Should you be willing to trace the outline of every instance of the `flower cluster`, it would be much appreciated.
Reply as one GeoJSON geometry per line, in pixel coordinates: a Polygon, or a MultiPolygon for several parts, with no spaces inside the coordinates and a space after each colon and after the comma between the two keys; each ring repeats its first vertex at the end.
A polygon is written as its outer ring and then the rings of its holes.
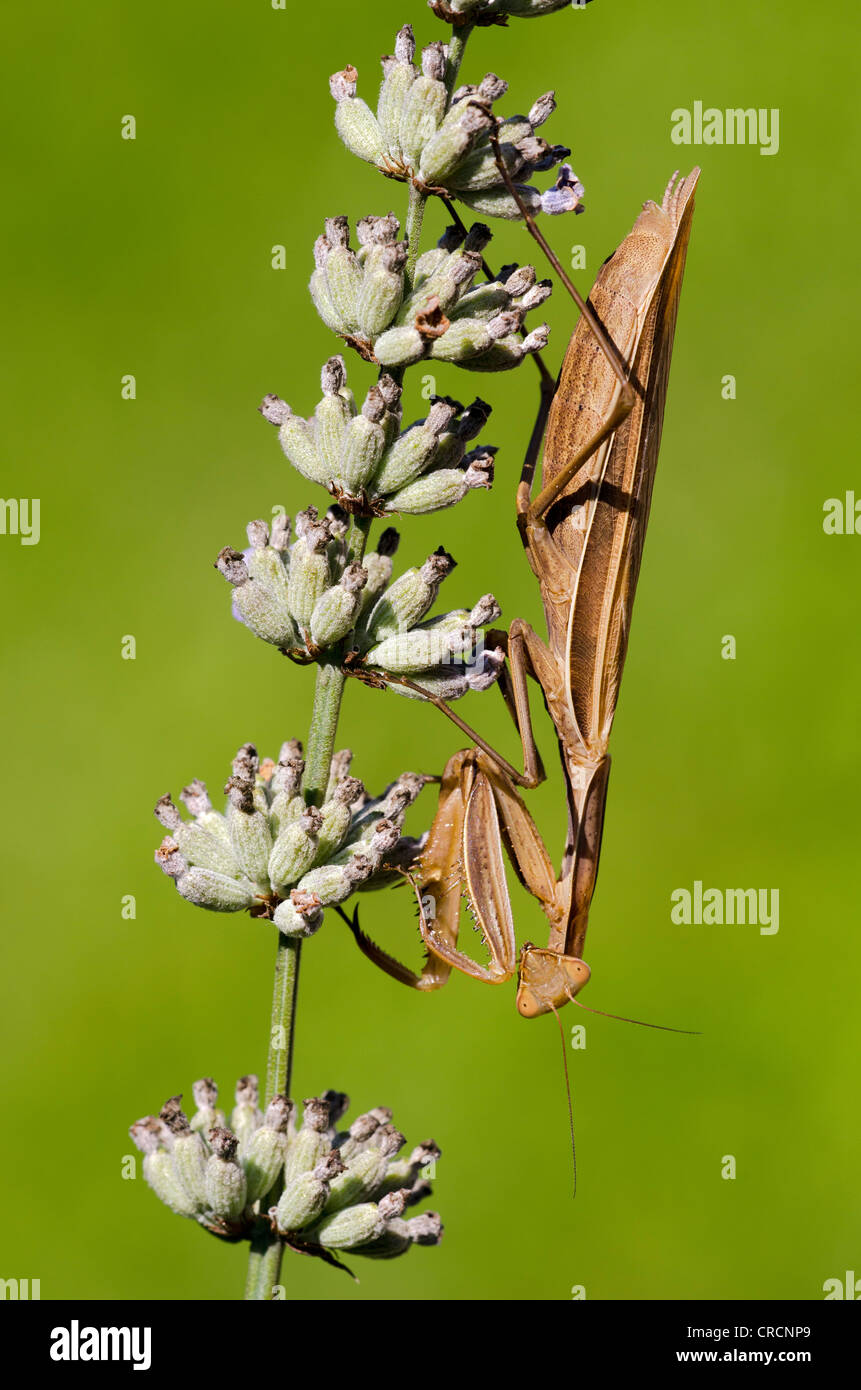
{"type": "Polygon", "coordinates": [[[457,227],[448,229],[436,246],[417,259],[413,291],[401,305],[393,325],[378,337],[373,347],[376,360],[386,367],[401,368],[426,358],[452,363],[474,371],[498,371],[516,367],[527,354],[545,349],[549,338],[549,327],[543,323],[521,339],[526,314],[544,303],[552,291],[549,280],[538,281],[533,266],[506,265],[494,279],[474,285],[475,278],[482,267],[482,253],[491,236],[487,226],[476,222],[465,236],[457,227]]]}
{"type": "Polygon", "coordinates": [[[445,79],[448,48],[438,41],[422,49],[420,70],[414,65],[415,43],[411,26],[405,25],[397,35],[394,55],[382,59],[383,75],[376,113],[357,94],[357,71],[352,65],[333,75],[329,84],[336,103],[336,128],[350,152],[379,168],[387,176],[412,182],[422,191],[456,199],[484,215],[518,220],[523,214],[507,187],[489,136],[495,131],[502,162],[531,213],[575,210],[580,198],[572,192],[563,205],[558,197],[548,203],[529,181],[534,173],[552,168],[571,152],[566,146],[552,145],[535,133],[556,108],[553,93],[546,93],[535,102],[527,115],[498,119],[492,105],[507,92],[508,84],[491,72],[478,85],[460,87],[449,104],[445,79]]]}
{"type": "Polygon", "coordinates": [[[431,1140],[416,1147],[407,1159],[397,1157],[406,1140],[391,1124],[391,1111],[381,1106],[358,1117],[348,1129],[337,1128],[350,1103],[345,1094],[333,1091],[305,1101],[301,1126],[297,1126],[293,1101],[278,1094],[263,1113],[258,1104],[258,1077],[240,1077],[229,1127],[217,1104],[217,1085],[206,1077],[192,1087],[197,1108],[190,1121],[181,1108],[181,1095],[168,1100],[158,1116],[147,1116],[131,1126],[130,1135],[143,1156],[144,1177],[157,1196],[175,1213],[194,1220],[216,1235],[232,1241],[248,1238],[265,1222],[290,1245],[312,1255],[347,1250],[379,1259],[403,1254],[412,1244],[439,1244],[443,1230],[437,1213],[428,1213],[404,1220],[405,1209],[424,1200],[431,1190],[425,1174],[433,1171],[440,1151],[431,1140]]]}
{"type": "MultiPolygon", "coordinates": [[[[457,562],[441,547],[419,568],[408,569],[392,583],[393,557],[399,542],[398,532],[388,527],[380,536],[377,550],[365,554],[362,564],[350,563],[344,540],[345,525],[333,508],[321,521],[312,507],[297,518],[297,539],[290,548],[280,543],[289,532],[289,518],[278,516],[271,537],[264,521],[251,522],[248,531],[253,546],[244,554],[225,547],[215,563],[233,587],[234,615],[254,633],[300,663],[316,659],[322,651],[341,645],[341,658],[347,672],[379,685],[384,674],[420,676],[424,688],[449,700],[489,686],[497,677],[505,656],[497,646],[485,647],[481,632],[501,615],[494,596],[486,594],[469,610],[461,608],[427,619],[441,585],[457,562]]],[[[418,695],[402,686],[393,685],[400,694],[418,695]]]]}
{"type": "MultiPolygon", "coordinates": [[[[342,217],[327,220],[325,233],[315,244],[315,269],[309,285],[314,303],[324,322],[367,360],[391,368],[401,368],[424,359],[447,362],[472,370],[497,371],[516,367],[528,353],[544,349],[550,333],[545,323],[521,339],[526,314],[544,303],[552,291],[548,280],[538,282],[533,266],[507,265],[495,278],[475,285],[491,235],[485,224],[477,223],[467,232],[453,226],[447,229],[436,246],[417,259],[412,292],[404,298],[403,243],[395,241],[399,224],[392,218],[364,218],[358,225],[359,252],[350,248],[348,219],[342,217]],[[368,223],[372,223],[374,240],[369,242],[368,223]]],[[[348,400],[343,383],[328,387],[348,400]]],[[[332,358],[324,371],[323,390],[327,391],[326,374],[332,375],[332,358]]]]}
{"type": "Polygon", "coordinates": [[[289,461],[304,477],[327,488],[348,513],[372,516],[427,513],[453,506],[472,489],[492,486],[494,447],[486,447],[467,452],[465,445],[481,431],[491,409],[478,399],[468,409],[448,398],[433,399],[429,415],[402,431],[401,388],[386,373],[370,388],[360,410],[348,386],[342,357],[329,358],[321,373],[323,396],[309,420],[295,414],[284,400],[269,394],[259,408],[264,417],[279,429],[279,441],[289,461]]]}
{"type": "Polygon", "coordinates": [[[404,772],[379,798],[369,798],[360,781],[349,775],[350,751],[335,754],[325,799],[320,807],[308,806],[300,791],[304,768],[301,745],[293,739],[283,745],[277,765],[271,758],[260,761],[253,744],[240,747],[225,789],[228,800],[224,814],[213,809],[205,784],[195,779],[180,795],[192,820],[184,820],[169,794],[160,798],[154,814],[168,832],[155,854],[156,862],[175,883],[180,894],[195,905],[222,912],[245,910],[271,921],[288,937],[307,937],[318,931],[326,907],[342,903],[355,889],[381,886],[414,863],[423,843],[401,834],[405,814],[429,778],[404,772]]]}
{"type": "MultiPolygon", "coordinates": [[[[444,699],[457,699],[469,690],[485,690],[497,679],[504,661],[504,652],[498,645],[484,646],[479,633],[498,618],[501,610],[492,594],[485,594],[471,610],[456,609],[430,620],[425,617],[435,602],[440,585],[456,564],[452,557],[440,547],[421,567],[408,569],[383,591],[359,624],[354,635],[353,669],[358,665],[373,676],[374,671],[416,678],[422,690],[444,699]]],[[[390,688],[411,698],[424,698],[421,692],[396,683],[390,688]]]]}

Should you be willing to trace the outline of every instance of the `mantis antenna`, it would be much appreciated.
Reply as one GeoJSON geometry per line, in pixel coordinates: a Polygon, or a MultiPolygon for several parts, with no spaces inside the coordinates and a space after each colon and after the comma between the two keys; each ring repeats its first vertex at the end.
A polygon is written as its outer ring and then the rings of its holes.
{"type": "Polygon", "coordinates": [[[700,1036],[703,1034],[698,1030],[687,1030],[634,1019],[600,1010],[582,1004],[574,995],[569,992],[568,997],[569,1001],[586,1011],[608,1018],[654,1029],[692,1036],[700,1036]]]}

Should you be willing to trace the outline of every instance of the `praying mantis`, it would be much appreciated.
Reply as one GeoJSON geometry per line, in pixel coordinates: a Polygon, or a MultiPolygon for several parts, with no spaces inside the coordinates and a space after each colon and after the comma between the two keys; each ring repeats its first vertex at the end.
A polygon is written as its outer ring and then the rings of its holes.
{"type": "MultiPolygon", "coordinates": [[[[601,269],[585,304],[522,203],[525,220],[581,311],[556,384],[545,372],[539,409],[516,495],[517,524],[544,603],[546,642],[522,619],[488,636],[505,647],[508,659],[499,683],[523,744],[523,772],[514,768],[441,700],[423,691],[473,742],[450,759],[442,776],[438,808],[419,864],[416,887],[420,930],[428,955],[421,973],[413,972],[379,948],[352,919],[351,927],[362,952],[394,978],[423,991],[445,985],[453,967],[479,980],[499,984],[518,974],[516,1008],[525,1019],[556,1011],[580,992],[591,972],[582,957],[597,874],[610,766],[608,745],[617,703],[660,443],[670,364],[699,168],[683,178],[673,174],[660,204],[646,202],[632,230],[601,269]],[[569,835],[558,875],[518,788],[534,788],[545,776],[531,724],[527,679],[537,682],[554,727],[566,790],[569,835]],[[504,850],[518,878],[539,903],[551,927],[546,948],[527,943],[518,952],[505,872],[504,850]],[[491,959],[483,966],[458,948],[461,893],[466,897],[491,959]],[[541,488],[533,498],[533,479],[543,437],[541,488]]],[[[497,150],[497,161],[513,196],[518,197],[497,150]]]]}

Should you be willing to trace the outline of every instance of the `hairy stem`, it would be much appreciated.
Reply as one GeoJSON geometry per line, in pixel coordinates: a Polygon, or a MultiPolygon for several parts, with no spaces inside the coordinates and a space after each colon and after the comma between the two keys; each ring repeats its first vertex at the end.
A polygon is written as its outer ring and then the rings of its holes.
{"type": "Polygon", "coordinates": [[[251,1241],[244,1301],[272,1301],[272,1288],[279,1284],[281,1266],[284,1248],[281,1240],[270,1232],[265,1232],[251,1241]]]}
{"type": "Polygon", "coordinates": [[[421,192],[411,183],[409,187],[409,198],[405,229],[408,246],[408,251],[404,274],[404,298],[406,299],[413,287],[415,267],[418,256],[421,230],[427,196],[421,192]]]}
{"type": "Polygon", "coordinates": [[[301,954],[301,939],[284,937],[279,931],[275,967],[265,1099],[266,1107],[276,1094],[290,1094],[295,1028],[295,1012],[301,954]]]}
{"type": "Polygon", "coordinates": [[[445,82],[449,97],[449,105],[455,89],[467,42],[472,31],[473,25],[466,25],[461,27],[452,29],[452,36],[448,45],[448,56],[445,82]]]}

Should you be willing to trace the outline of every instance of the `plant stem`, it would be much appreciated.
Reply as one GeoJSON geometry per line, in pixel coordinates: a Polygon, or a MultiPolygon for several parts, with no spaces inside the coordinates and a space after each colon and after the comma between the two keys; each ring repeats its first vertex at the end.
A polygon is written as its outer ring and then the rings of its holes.
{"type": "Polygon", "coordinates": [[[279,1284],[281,1266],[284,1246],[281,1240],[269,1231],[251,1241],[244,1301],[271,1301],[273,1287],[279,1284]]]}
{"type": "Polygon", "coordinates": [[[421,192],[411,183],[409,187],[409,197],[405,231],[408,244],[408,251],[404,274],[404,299],[408,296],[413,286],[415,267],[418,255],[421,230],[427,195],[421,192]]]}
{"type": "Polygon", "coordinates": [[[450,105],[452,95],[454,91],[462,62],[466,45],[469,37],[472,32],[473,25],[467,25],[452,29],[452,36],[448,45],[448,59],[445,80],[450,105]]]}
{"type": "Polygon", "coordinates": [[[305,753],[305,772],[303,782],[303,794],[308,805],[319,805],[325,796],[336,733],[342,695],[346,678],[337,660],[322,661],[318,667],[311,727],[305,753]]]}
{"type": "MultiPolygon", "coordinates": [[[[289,1095],[292,1079],[296,1012],[302,939],[285,937],[279,931],[274,977],[265,1098],[266,1106],[277,1093],[289,1095]]],[[[338,661],[320,662],[318,667],[314,702],[306,751],[303,791],[309,805],[319,804],[325,797],[345,680],[338,661]]],[[[263,1229],[251,1242],[244,1299],[248,1301],[271,1301],[273,1286],[278,1285],[284,1249],[283,1242],[269,1230],[263,1229]]],[[[347,540],[350,562],[361,563],[371,522],[367,518],[353,517],[347,540]]],[[[275,1202],[280,1194],[277,1185],[270,1195],[275,1202]]]]}
{"type": "Polygon", "coordinates": [[[300,938],[287,938],[279,932],[275,967],[265,1101],[266,1107],[276,1094],[290,1094],[295,1026],[295,1009],[297,996],[302,943],[300,938]]]}

